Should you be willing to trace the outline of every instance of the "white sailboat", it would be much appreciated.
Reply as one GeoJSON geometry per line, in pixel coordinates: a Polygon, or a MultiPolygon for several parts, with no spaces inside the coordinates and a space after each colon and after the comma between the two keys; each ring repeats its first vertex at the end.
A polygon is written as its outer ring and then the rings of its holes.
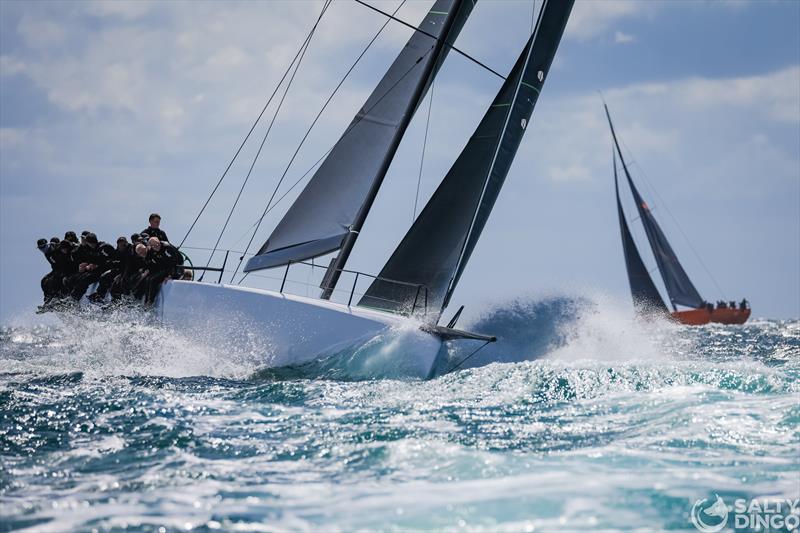
{"type": "Polygon", "coordinates": [[[346,263],[407,126],[474,5],[474,0],[437,0],[388,71],[266,242],[244,266],[245,274],[272,268],[283,268],[283,283],[278,291],[194,281],[169,281],[163,288],[155,310],[166,325],[197,335],[212,335],[233,345],[266,353],[265,368],[298,365],[377,343],[379,353],[391,358],[399,376],[431,377],[445,342],[459,340],[493,342],[493,337],[455,330],[460,309],[445,327],[438,324],[486,222],[524,134],[572,8],[573,0],[544,0],[535,28],[520,56],[467,145],[377,277],[346,270],[346,263]],[[289,294],[283,289],[290,267],[338,251],[325,273],[319,298],[289,294]],[[345,303],[330,301],[342,273],[356,278],[345,303]],[[359,279],[372,279],[369,287],[359,300],[355,291],[359,279]]]}

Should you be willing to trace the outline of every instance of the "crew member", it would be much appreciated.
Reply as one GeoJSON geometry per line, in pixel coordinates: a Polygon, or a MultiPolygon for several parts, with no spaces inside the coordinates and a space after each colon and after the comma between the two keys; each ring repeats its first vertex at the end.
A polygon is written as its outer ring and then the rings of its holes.
{"type": "Polygon", "coordinates": [[[131,296],[142,281],[144,276],[145,263],[147,254],[147,247],[140,242],[136,244],[129,246],[122,260],[122,270],[120,275],[114,280],[111,289],[112,300],[116,301],[125,296],[131,296]]]}
{"type": "Polygon", "coordinates": [[[149,226],[142,231],[140,233],[145,240],[154,237],[161,241],[170,241],[164,231],[160,229],[160,225],[161,219],[160,215],[156,213],[149,214],[149,226]]]}
{"type": "Polygon", "coordinates": [[[98,281],[103,273],[108,270],[110,262],[114,253],[114,248],[106,243],[99,241],[94,233],[89,232],[85,236],[81,235],[84,243],[78,246],[74,254],[75,260],[78,264],[78,272],[71,280],[71,295],[74,301],[79,301],[90,285],[98,281]]]}
{"type": "Polygon", "coordinates": [[[114,281],[121,273],[123,266],[123,261],[128,252],[129,244],[125,236],[121,236],[117,240],[115,249],[111,249],[110,245],[106,244],[100,249],[100,253],[105,254],[108,258],[106,265],[106,271],[101,274],[98,281],[98,287],[96,291],[88,297],[90,301],[97,302],[102,302],[108,293],[114,281]]]}
{"type": "Polygon", "coordinates": [[[51,267],[51,271],[42,278],[40,283],[43,294],[43,307],[47,306],[57,293],[57,287],[54,286],[55,268],[54,261],[52,257],[53,253],[57,247],[57,244],[49,243],[44,237],[37,240],[37,248],[41,251],[51,267]]]}
{"type": "Polygon", "coordinates": [[[146,305],[152,305],[155,301],[157,295],[161,284],[175,273],[177,267],[181,262],[181,258],[180,254],[176,248],[167,242],[164,246],[156,237],[150,237],[148,241],[148,251],[145,270],[145,276],[136,293],[137,298],[144,296],[146,305]]]}

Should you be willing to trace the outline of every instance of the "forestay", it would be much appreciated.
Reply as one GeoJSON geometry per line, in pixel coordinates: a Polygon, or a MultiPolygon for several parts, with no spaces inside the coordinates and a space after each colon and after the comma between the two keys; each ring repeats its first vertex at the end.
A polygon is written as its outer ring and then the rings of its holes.
{"type": "Polygon", "coordinates": [[[573,4],[572,0],[545,0],[534,31],[511,72],[464,149],[396,250],[381,271],[380,277],[425,286],[428,291],[420,296],[415,290],[378,279],[372,283],[359,305],[402,313],[417,301],[426,301],[428,310],[434,314],[426,319],[435,323],[446,305],[473,250],[499,193],[527,126],[565,27],[573,4]]]}
{"type": "Polygon", "coordinates": [[[359,216],[365,217],[372,200],[370,196],[380,185],[410,120],[427,91],[441,64],[473,8],[474,0],[437,0],[380,82],[322,164],[256,255],[247,262],[245,272],[274,267],[323,255],[338,250],[359,216]]]}

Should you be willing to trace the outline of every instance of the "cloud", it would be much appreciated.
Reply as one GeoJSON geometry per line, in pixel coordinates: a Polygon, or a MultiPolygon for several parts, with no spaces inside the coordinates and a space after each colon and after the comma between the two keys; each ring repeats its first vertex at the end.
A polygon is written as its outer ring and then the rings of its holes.
{"type": "Polygon", "coordinates": [[[17,27],[17,31],[23,39],[27,46],[36,49],[45,49],[54,47],[63,43],[67,33],[64,27],[56,21],[43,17],[26,14],[22,16],[17,27]]]}
{"type": "Polygon", "coordinates": [[[624,33],[624,32],[617,30],[614,36],[614,42],[618,44],[628,44],[636,41],[636,37],[633,35],[624,33]]]}
{"type": "MultiPolygon", "coordinates": [[[[753,174],[762,174],[754,163],[747,161],[747,154],[762,165],[782,169],[777,175],[791,174],[796,155],[774,143],[765,131],[800,122],[800,67],[795,66],[758,76],[726,78],[688,78],[656,83],[638,83],[610,89],[604,92],[614,118],[617,131],[630,164],[657,175],[659,168],[680,168],[685,176],[698,176],[698,166],[710,169],[706,175],[700,174],[699,179],[710,181],[717,179],[729,183],[735,179],[740,180],[744,191],[750,173],[742,173],[741,168],[749,168],[753,174]],[[742,166],[738,172],[725,165],[726,176],[721,170],[722,162],[734,159],[742,166]],[[747,130],[755,124],[764,131],[747,130]],[[736,158],[730,151],[737,147],[736,158]]],[[[531,146],[546,146],[546,149],[522,151],[518,157],[523,168],[536,168],[532,173],[538,180],[565,187],[608,180],[611,157],[611,140],[600,97],[595,94],[550,94],[546,87],[534,116],[531,146]]]]}
{"type": "Polygon", "coordinates": [[[238,67],[244,65],[248,62],[248,57],[246,53],[236,46],[227,46],[222,48],[217,52],[213,54],[208,58],[207,63],[210,67],[215,68],[228,69],[238,67]]]}
{"type": "Polygon", "coordinates": [[[26,68],[25,63],[14,57],[9,55],[0,55],[0,76],[12,76],[24,72],[26,68]]]}
{"type": "Polygon", "coordinates": [[[617,0],[594,0],[575,3],[566,31],[566,36],[580,40],[585,40],[606,34],[612,25],[621,19],[645,15],[651,15],[658,7],[656,3],[641,1],[617,0]]]}
{"type": "Polygon", "coordinates": [[[687,104],[695,108],[724,107],[758,107],[771,119],[787,123],[800,123],[800,66],[795,66],[765,75],[721,80],[714,80],[695,78],[673,88],[686,100],[687,104]]]}
{"type": "Polygon", "coordinates": [[[155,2],[147,0],[118,0],[114,1],[102,0],[95,0],[82,3],[86,13],[92,16],[107,18],[114,18],[118,17],[127,20],[133,20],[141,18],[150,12],[155,2]]]}

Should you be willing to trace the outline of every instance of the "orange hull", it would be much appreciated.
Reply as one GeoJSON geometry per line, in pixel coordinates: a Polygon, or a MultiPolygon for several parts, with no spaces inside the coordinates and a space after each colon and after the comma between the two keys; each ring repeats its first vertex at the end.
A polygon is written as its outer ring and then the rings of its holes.
{"type": "Polygon", "coordinates": [[[711,320],[711,313],[706,309],[690,309],[692,310],[680,311],[676,311],[671,313],[672,318],[679,323],[686,325],[703,325],[709,323],[711,320]]]}
{"type": "Polygon", "coordinates": [[[715,309],[711,312],[710,321],[715,323],[728,324],[742,324],[746,322],[750,316],[751,312],[751,309],[736,309],[729,308],[725,309],[715,309]]]}
{"type": "Polygon", "coordinates": [[[683,311],[676,311],[671,313],[673,320],[685,325],[702,325],[710,323],[708,322],[726,324],[742,324],[747,321],[751,313],[751,309],[738,309],[726,308],[724,309],[713,309],[711,312],[706,309],[694,309],[683,311]]]}

